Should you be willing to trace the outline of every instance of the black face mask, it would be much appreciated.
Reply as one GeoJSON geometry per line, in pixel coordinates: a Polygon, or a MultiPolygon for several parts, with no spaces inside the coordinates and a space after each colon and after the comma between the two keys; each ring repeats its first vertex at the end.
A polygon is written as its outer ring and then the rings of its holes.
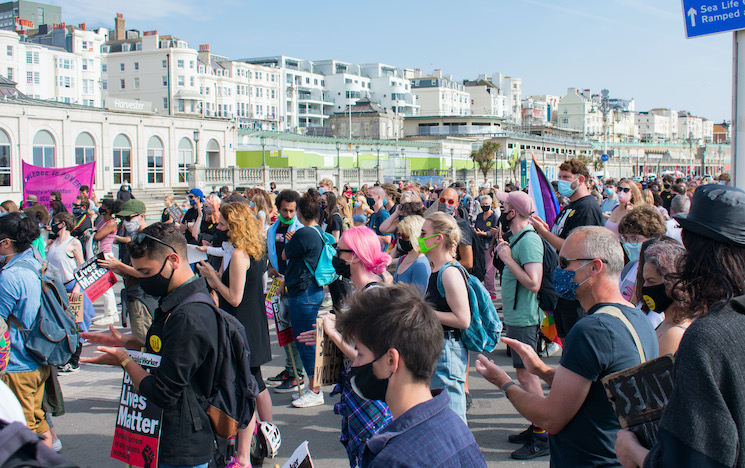
{"type": "Polygon", "coordinates": [[[228,241],[227,231],[219,230],[221,229],[216,229],[216,231],[213,237],[212,244],[216,247],[221,247],[223,242],[228,241]]]}
{"type": "Polygon", "coordinates": [[[382,355],[371,362],[360,366],[351,368],[352,373],[351,384],[354,392],[363,399],[370,400],[379,400],[385,402],[386,394],[390,377],[385,379],[380,379],[375,376],[373,369],[373,365],[382,355]]]}
{"type": "Polygon", "coordinates": [[[509,212],[502,212],[499,218],[498,223],[502,228],[503,230],[507,230],[509,229],[509,225],[514,218],[510,219],[506,218],[509,214],[509,212]]]}
{"type": "Polygon", "coordinates": [[[370,197],[366,197],[366,202],[368,206],[372,208],[375,203],[375,202],[374,198],[370,197]]]}
{"type": "Polygon", "coordinates": [[[485,213],[491,210],[491,206],[489,205],[481,205],[481,208],[484,213],[485,213]]]}
{"type": "Polygon", "coordinates": [[[332,257],[332,264],[334,268],[336,273],[345,278],[351,278],[351,266],[341,259],[335,256],[336,257],[332,257]]]}
{"type": "Polygon", "coordinates": [[[413,246],[410,240],[406,240],[398,239],[398,240],[397,244],[400,251],[405,254],[409,252],[413,249],[413,246]]]}
{"type": "Polygon", "coordinates": [[[154,275],[148,277],[140,278],[138,282],[145,293],[154,297],[162,298],[168,294],[168,290],[173,274],[173,269],[168,279],[161,274],[168,260],[166,257],[160,271],[154,275]]]}
{"type": "Polygon", "coordinates": [[[105,208],[101,207],[100,207],[98,211],[99,215],[105,215],[107,211],[106,210],[105,208]]]}
{"type": "Polygon", "coordinates": [[[58,234],[61,229],[59,226],[60,225],[52,225],[51,228],[52,233],[56,236],[54,237],[58,236],[58,234]]]}
{"type": "Polygon", "coordinates": [[[658,313],[664,312],[674,301],[667,295],[666,289],[664,284],[661,284],[653,286],[642,286],[642,297],[651,311],[658,313]]]}
{"type": "Polygon", "coordinates": [[[80,217],[84,215],[85,213],[85,212],[82,208],[78,207],[74,207],[72,210],[73,215],[77,217],[80,217]]]}

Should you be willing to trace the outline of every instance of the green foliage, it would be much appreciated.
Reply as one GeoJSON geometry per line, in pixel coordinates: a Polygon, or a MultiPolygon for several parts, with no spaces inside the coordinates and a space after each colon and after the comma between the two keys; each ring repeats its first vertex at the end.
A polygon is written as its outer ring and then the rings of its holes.
{"type": "Polygon", "coordinates": [[[496,166],[496,154],[501,151],[502,145],[493,141],[484,141],[480,149],[471,152],[471,158],[478,167],[479,171],[486,177],[488,177],[489,172],[496,166]]]}

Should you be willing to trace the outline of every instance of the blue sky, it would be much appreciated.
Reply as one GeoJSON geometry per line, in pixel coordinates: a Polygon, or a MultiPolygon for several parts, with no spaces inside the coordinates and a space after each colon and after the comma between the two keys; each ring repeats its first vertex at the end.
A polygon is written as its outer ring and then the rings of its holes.
{"type": "Polygon", "coordinates": [[[359,63],[381,62],[406,68],[420,68],[424,73],[439,68],[459,81],[497,72],[522,78],[524,95],[549,94],[564,96],[568,87],[594,90],[609,89],[611,97],[636,100],[637,110],[665,107],[686,111],[717,121],[731,120],[731,91],[732,33],[686,40],[680,0],[543,0],[389,1],[362,2],[331,0],[312,1],[152,0],[145,2],[121,2],[106,0],[50,0],[62,6],[63,20],[70,24],[86,22],[89,27],[112,26],[116,12],[124,13],[127,28],[143,30],[157,29],[161,35],[172,34],[188,41],[193,49],[206,42],[214,53],[232,58],[285,55],[311,60],[336,59],[359,63]]]}

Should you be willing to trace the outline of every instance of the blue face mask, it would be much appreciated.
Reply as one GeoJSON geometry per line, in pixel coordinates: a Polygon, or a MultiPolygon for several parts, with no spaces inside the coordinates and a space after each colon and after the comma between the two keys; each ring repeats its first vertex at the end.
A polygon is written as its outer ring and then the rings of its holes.
{"type": "Polygon", "coordinates": [[[569,198],[576,192],[577,188],[572,189],[571,186],[577,179],[577,178],[572,181],[559,180],[557,186],[558,192],[563,196],[569,198]]]}
{"type": "Polygon", "coordinates": [[[249,201],[249,206],[252,208],[256,207],[255,206],[254,202],[252,200],[250,203],[249,201]]]}
{"type": "MultiPolygon", "coordinates": [[[[575,293],[577,288],[586,282],[591,277],[589,277],[581,283],[574,282],[576,271],[562,269],[557,267],[554,271],[553,276],[554,287],[559,296],[565,299],[572,301],[576,299],[575,293]]],[[[578,269],[580,269],[592,262],[591,261],[587,262],[578,269]]]]}
{"type": "Polygon", "coordinates": [[[642,247],[642,242],[635,243],[623,242],[622,241],[622,245],[628,256],[630,262],[636,262],[639,260],[641,247],[642,247]]]}

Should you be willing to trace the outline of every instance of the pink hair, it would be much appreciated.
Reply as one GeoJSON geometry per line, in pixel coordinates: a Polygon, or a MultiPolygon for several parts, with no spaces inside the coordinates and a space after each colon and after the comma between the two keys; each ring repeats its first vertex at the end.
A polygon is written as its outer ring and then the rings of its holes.
{"type": "Polygon", "coordinates": [[[380,242],[376,234],[372,229],[363,226],[359,226],[348,229],[344,231],[341,237],[346,245],[350,248],[361,261],[365,268],[369,271],[379,274],[384,272],[392,259],[386,252],[382,251],[380,242]]]}

